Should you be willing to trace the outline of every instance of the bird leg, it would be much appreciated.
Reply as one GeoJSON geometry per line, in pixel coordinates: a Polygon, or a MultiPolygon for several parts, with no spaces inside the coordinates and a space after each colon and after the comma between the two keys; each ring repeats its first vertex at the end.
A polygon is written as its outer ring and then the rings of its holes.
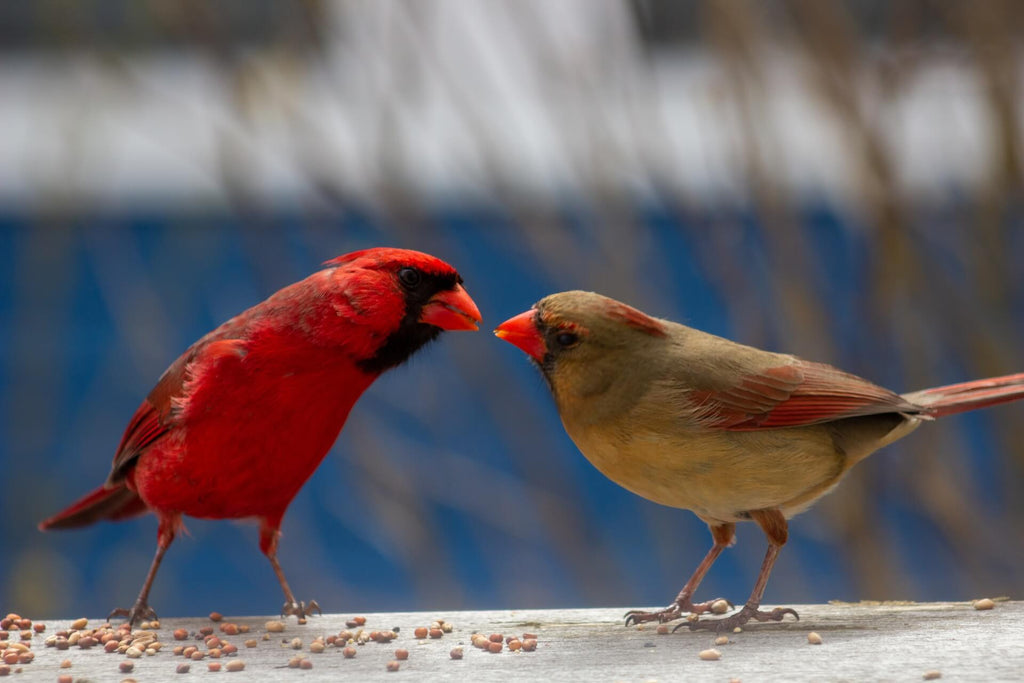
{"type": "Polygon", "coordinates": [[[107,620],[116,617],[125,617],[130,627],[141,621],[158,619],[156,613],[148,603],[148,597],[154,580],[165,553],[175,538],[177,528],[180,524],[180,514],[167,518],[161,518],[158,529],[158,540],[157,549],[138,597],[130,609],[122,608],[116,608],[108,615],[107,620]]]}
{"type": "Polygon", "coordinates": [[[722,619],[696,620],[689,623],[690,630],[709,630],[717,632],[734,629],[747,623],[752,619],[763,622],[768,621],[781,621],[786,614],[791,614],[799,621],[799,616],[796,611],[790,608],[776,608],[768,612],[758,610],[771,571],[781,549],[788,539],[788,525],[786,519],[779,510],[773,509],[751,511],[749,515],[763,530],[769,541],[769,546],[760,571],[751,594],[743,608],[738,612],[722,619]]]}
{"type": "Polygon", "coordinates": [[[260,541],[260,548],[270,562],[284,594],[285,601],[281,611],[284,616],[293,615],[297,616],[299,623],[305,623],[307,616],[312,616],[312,611],[322,614],[321,608],[315,600],[310,600],[309,603],[296,600],[277,558],[277,546],[280,533],[279,526],[281,517],[279,514],[275,519],[265,518],[261,522],[260,541]]]}
{"type": "Polygon", "coordinates": [[[708,571],[723,550],[735,541],[735,523],[727,523],[718,525],[709,525],[714,544],[672,603],[662,610],[653,612],[634,610],[626,613],[626,626],[654,621],[662,623],[678,619],[687,613],[700,614],[710,611],[711,605],[719,599],[698,603],[692,603],[692,597],[708,571]]]}

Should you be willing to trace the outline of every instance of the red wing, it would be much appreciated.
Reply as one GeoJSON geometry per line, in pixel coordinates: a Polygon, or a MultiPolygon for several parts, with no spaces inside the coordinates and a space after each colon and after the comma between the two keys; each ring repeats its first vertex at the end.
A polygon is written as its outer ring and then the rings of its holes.
{"type": "Polygon", "coordinates": [[[223,339],[206,343],[202,340],[181,356],[167,369],[136,411],[123,436],[113,461],[112,470],[107,481],[109,485],[122,480],[137,458],[162,437],[173,427],[175,418],[175,399],[182,398],[187,373],[194,362],[201,359],[207,362],[215,362],[222,357],[239,357],[240,350],[244,342],[233,339],[223,339]]]}
{"type": "Polygon", "coordinates": [[[895,412],[920,413],[920,407],[907,402],[899,395],[856,376],[841,371],[828,365],[797,360],[793,364],[769,368],[757,374],[745,376],[732,387],[722,390],[697,390],[690,394],[699,407],[699,415],[705,424],[726,430],[745,431],[816,424],[856,416],[895,412]]]}

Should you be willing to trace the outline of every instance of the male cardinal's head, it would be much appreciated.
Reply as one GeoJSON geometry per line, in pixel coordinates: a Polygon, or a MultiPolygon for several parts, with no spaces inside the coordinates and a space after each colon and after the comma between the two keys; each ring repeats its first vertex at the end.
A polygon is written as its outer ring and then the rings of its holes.
{"type": "Polygon", "coordinates": [[[630,377],[633,371],[642,371],[647,348],[664,343],[668,333],[665,323],[617,301],[592,292],[568,291],[547,296],[529,310],[502,323],[495,331],[496,335],[520,348],[537,363],[556,396],[587,396],[607,390],[615,377],[630,377]]]}
{"type": "Polygon", "coordinates": [[[344,313],[339,308],[338,315],[347,315],[367,328],[377,341],[357,363],[367,372],[380,372],[400,364],[419,348],[435,338],[444,330],[476,330],[481,319],[479,310],[462,285],[462,278],[451,265],[435,257],[418,251],[390,248],[375,248],[349,253],[326,262],[334,271],[326,271],[334,281],[345,306],[344,313]]]}

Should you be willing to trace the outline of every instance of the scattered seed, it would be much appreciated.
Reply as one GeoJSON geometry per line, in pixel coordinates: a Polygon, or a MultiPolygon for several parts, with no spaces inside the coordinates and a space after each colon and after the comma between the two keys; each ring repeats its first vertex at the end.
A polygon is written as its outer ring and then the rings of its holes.
{"type": "Polygon", "coordinates": [[[535,651],[537,646],[537,640],[534,638],[523,639],[523,645],[522,647],[523,651],[530,652],[535,651]]]}
{"type": "Polygon", "coordinates": [[[226,635],[237,635],[239,632],[239,628],[237,624],[230,622],[225,622],[220,625],[220,631],[226,635]]]}
{"type": "Polygon", "coordinates": [[[191,653],[190,658],[194,661],[199,661],[203,659],[206,655],[201,651],[197,650],[191,653]]]}
{"type": "Polygon", "coordinates": [[[229,672],[236,672],[244,670],[245,664],[243,660],[233,659],[227,663],[225,668],[229,672]]]}
{"type": "Polygon", "coordinates": [[[441,630],[445,633],[452,633],[453,629],[453,625],[448,622],[441,622],[441,630]]]}
{"type": "Polygon", "coordinates": [[[205,645],[210,649],[220,647],[222,643],[220,639],[215,636],[209,636],[204,641],[205,645]]]}
{"type": "Polygon", "coordinates": [[[478,648],[485,649],[490,645],[490,641],[487,637],[480,634],[473,634],[471,638],[471,644],[478,648]]]}
{"type": "Polygon", "coordinates": [[[79,630],[86,628],[88,621],[85,617],[74,620],[70,625],[70,629],[79,630]]]}
{"type": "Polygon", "coordinates": [[[273,620],[266,622],[265,627],[268,632],[275,633],[283,632],[285,629],[285,625],[282,621],[273,620]]]}
{"type": "Polygon", "coordinates": [[[941,678],[942,676],[941,672],[937,670],[928,670],[923,675],[923,680],[935,680],[941,678]]]}
{"type": "Polygon", "coordinates": [[[522,647],[522,643],[519,639],[514,639],[507,643],[507,644],[510,651],[519,651],[522,647]]]}
{"type": "Polygon", "coordinates": [[[214,622],[218,622],[222,621],[223,617],[221,613],[214,611],[209,614],[209,619],[214,622]]]}
{"type": "Polygon", "coordinates": [[[141,658],[143,651],[135,647],[128,647],[124,654],[130,658],[141,658]]]}
{"type": "Polygon", "coordinates": [[[423,639],[427,637],[429,630],[425,627],[417,627],[414,631],[414,637],[418,639],[423,639]]]}
{"type": "Polygon", "coordinates": [[[105,652],[110,653],[114,652],[118,649],[119,643],[115,640],[108,640],[104,647],[105,652]]]}
{"type": "Polygon", "coordinates": [[[450,651],[450,659],[460,660],[463,658],[464,654],[462,647],[459,646],[454,648],[450,651]]]}
{"type": "Polygon", "coordinates": [[[91,636],[86,636],[78,639],[78,646],[82,649],[88,649],[97,644],[97,640],[91,636]]]}
{"type": "Polygon", "coordinates": [[[668,626],[665,624],[658,624],[656,631],[658,635],[666,635],[670,633],[668,626]]]}
{"type": "Polygon", "coordinates": [[[303,646],[303,642],[301,638],[296,637],[291,640],[289,645],[292,649],[297,650],[301,650],[303,646]]]}
{"type": "Polygon", "coordinates": [[[364,616],[356,616],[352,618],[358,627],[359,626],[365,625],[366,621],[366,617],[364,616]]]}
{"type": "Polygon", "coordinates": [[[522,636],[522,640],[532,639],[534,640],[538,639],[536,635],[532,633],[523,633],[522,636]]]}
{"type": "Polygon", "coordinates": [[[204,626],[199,629],[198,633],[204,638],[208,636],[213,634],[214,630],[212,626],[204,626]]]}
{"type": "Polygon", "coordinates": [[[488,646],[488,651],[492,653],[500,653],[504,647],[501,641],[497,642],[491,641],[488,646]]]}
{"type": "Polygon", "coordinates": [[[185,648],[184,647],[179,645],[174,648],[173,647],[172,654],[175,656],[181,656],[185,648]]]}
{"type": "Polygon", "coordinates": [[[726,613],[729,609],[729,604],[727,600],[721,599],[717,599],[711,604],[710,609],[712,613],[717,614],[722,614],[726,613]]]}
{"type": "Polygon", "coordinates": [[[433,639],[440,639],[443,635],[443,631],[439,628],[430,628],[429,631],[429,637],[433,639]]]}
{"type": "Polygon", "coordinates": [[[409,656],[408,649],[400,648],[395,650],[395,656],[396,660],[407,660],[409,656]]]}
{"type": "Polygon", "coordinates": [[[346,658],[352,658],[356,656],[357,651],[354,647],[346,646],[342,651],[343,656],[346,658]]]}
{"type": "Polygon", "coordinates": [[[189,646],[183,649],[182,655],[187,658],[190,658],[192,654],[196,652],[198,648],[194,646],[189,646]]]}
{"type": "Polygon", "coordinates": [[[713,661],[721,659],[721,653],[716,649],[705,649],[699,653],[699,659],[707,661],[713,661]]]}
{"type": "Polygon", "coordinates": [[[187,639],[189,634],[187,630],[183,628],[179,628],[174,631],[172,635],[173,635],[174,639],[179,641],[187,639]]]}
{"type": "Polygon", "coordinates": [[[288,664],[288,668],[298,668],[302,660],[301,656],[295,656],[290,658],[288,664]]]}
{"type": "Polygon", "coordinates": [[[158,620],[153,620],[151,623],[151,628],[154,629],[159,629],[160,627],[160,621],[158,620]]]}
{"type": "Polygon", "coordinates": [[[807,636],[808,643],[815,645],[819,645],[823,643],[822,637],[816,632],[811,631],[807,636]]]}
{"type": "Polygon", "coordinates": [[[995,607],[995,603],[992,599],[986,598],[975,601],[973,605],[976,610],[990,610],[995,607]]]}
{"type": "Polygon", "coordinates": [[[0,664],[0,676],[6,676],[10,674],[11,668],[6,664],[0,664]]]}
{"type": "Polygon", "coordinates": [[[18,663],[19,653],[15,652],[9,652],[3,655],[3,661],[5,665],[14,665],[18,663]]]}
{"type": "Polygon", "coordinates": [[[222,654],[222,650],[219,648],[212,648],[207,653],[210,657],[215,659],[220,658],[222,654]]]}
{"type": "Polygon", "coordinates": [[[221,649],[224,655],[229,655],[234,654],[239,650],[236,645],[229,643],[225,643],[221,649]]]}
{"type": "Polygon", "coordinates": [[[714,642],[715,645],[724,645],[728,644],[729,640],[727,636],[722,635],[717,637],[714,642]]]}
{"type": "Polygon", "coordinates": [[[60,668],[71,668],[72,664],[71,660],[67,659],[64,659],[60,664],[60,668]]]}
{"type": "Polygon", "coordinates": [[[134,667],[134,663],[130,661],[122,661],[119,665],[119,670],[123,673],[129,673],[133,671],[134,667]]]}
{"type": "Polygon", "coordinates": [[[28,664],[33,661],[35,656],[34,652],[30,651],[21,652],[18,656],[18,663],[23,664],[28,664]]]}
{"type": "Polygon", "coordinates": [[[733,630],[734,633],[741,633],[743,629],[739,626],[735,626],[733,630]]]}
{"type": "Polygon", "coordinates": [[[308,659],[302,659],[299,664],[299,668],[305,670],[309,670],[313,668],[313,662],[308,659]]]}
{"type": "Polygon", "coordinates": [[[259,642],[255,639],[247,639],[244,644],[248,648],[253,648],[257,647],[258,643],[259,642]]]}
{"type": "Polygon", "coordinates": [[[324,652],[325,646],[323,642],[320,641],[316,641],[310,644],[310,652],[318,654],[324,652]]]}
{"type": "Polygon", "coordinates": [[[68,639],[64,638],[58,637],[54,645],[55,645],[56,649],[61,650],[66,650],[70,647],[70,643],[68,639]]]}
{"type": "Polygon", "coordinates": [[[38,622],[33,625],[33,629],[38,633],[43,633],[46,629],[46,625],[42,622],[38,622]]]}
{"type": "Polygon", "coordinates": [[[58,683],[73,683],[73,676],[69,674],[65,674],[58,676],[58,683]]]}
{"type": "Polygon", "coordinates": [[[190,665],[186,663],[182,663],[177,665],[176,669],[176,673],[181,674],[185,674],[189,673],[190,669],[190,665]]]}
{"type": "Polygon", "coordinates": [[[387,671],[392,672],[399,671],[400,667],[400,662],[395,660],[387,662],[386,669],[387,671]]]}
{"type": "Polygon", "coordinates": [[[238,626],[238,632],[241,634],[249,633],[250,629],[249,625],[245,624],[243,624],[238,626]]]}
{"type": "Polygon", "coordinates": [[[504,638],[503,634],[494,633],[489,636],[490,642],[503,642],[504,638]]]}
{"type": "Polygon", "coordinates": [[[220,671],[222,666],[220,662],[210,662],[208,665],[208,670],[212,672],[216,672],[220,671]]]}

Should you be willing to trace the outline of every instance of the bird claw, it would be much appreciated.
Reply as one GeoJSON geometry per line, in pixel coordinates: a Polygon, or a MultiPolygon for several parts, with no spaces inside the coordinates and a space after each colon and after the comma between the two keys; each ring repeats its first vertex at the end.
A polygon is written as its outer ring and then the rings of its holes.
{"type": "Polygon", "coordinates": [[[662,623],[674,620],[682,616],[682,612],[680,608],[677,604],[673,603],[662,610],[653,612],[648,612],[640,610],[633,610],[629,611],[624,615],[626,627],[654,621],[662,623]]]}
{"type": "MultiPolygon", "coordinates": [[[[791,608],[775,608],[768,612],[760,610],[749,604],[737,613],[721,619],[699,620],[693,620],[687,624],[690,630],[708,630],[716,632],[733,629],[744,625],[752,619],[761,622],[773,621],[781,622],[786,614],[791,614],[799,622],[799,614],[791,608]]],[[[680,624],[673,632],[684,625],[680,624]]]]}
{"type": "Polygon", "coordinates": [[[731,610],[735,607],[730,601],[720,598],[711,600],[699,603],[693,603],[688,599],[681,602],[675,602],[660,611],[652,612],[647,612],[640,610],[631,610],[624,615],[626,627],[654,621],[661,623],[669,622],[682,617],[686,614],[697,615],[711,611],[711,606],[720,600],[724,600],[731,610]]]}
{"type": "Polygon", "coordinates": [[[144,620],[154,620],[158,619],[157,615],[153,609],[146,602],[136,602],[131,609],[123,608],[114,608],[107,617],[108,621],[116,617],[125,617],[129,626],[133,626],[137,623],[144,620]]]}
{"type": "Polygon", "coordinates": [[[311,600],[308,602],[286,602],[282,608],[282,616],[296,615],[300,623],[304,623],[307,616],[312,616],[314,609],[318,614],[322,615],[322,611],[316,600],[311,600]]]}

